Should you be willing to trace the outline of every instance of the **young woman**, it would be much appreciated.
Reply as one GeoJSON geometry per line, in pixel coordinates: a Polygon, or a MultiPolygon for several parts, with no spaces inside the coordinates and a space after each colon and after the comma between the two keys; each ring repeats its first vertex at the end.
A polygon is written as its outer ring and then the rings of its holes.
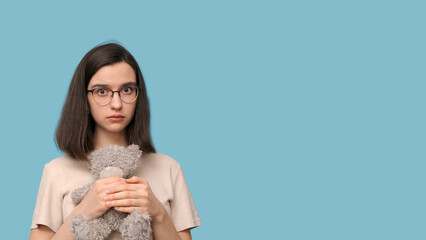
{"type": "MultiPolygon", "coordinates": [[[[190,229],[199,226],[201,222],[194,204],[181,168],[175,160],[164,154],[156,153],[151,140],[149,128],[150,124],[150,110],[144,80],[140,69],[135,59],[128,51],[118,44],[111,43],[95,47],[85,55],[79,64],[71,81],[68,94],[57,129],[56,136],[57,146],[67,154],[46,164],[44,168],[31,226],[30,240],[41,239],[76,239],[71,231],[71,222],[75,214],[82,214],[96,219],[110,208],[129,213],[137,209],[150,214],[152,220],[153,236],[156,240],[191,239],[190,229]],[[98,180],[92,187],[79,205],[74,206],[71,199],[71,191],[89,182],[92,178],[88,168],[89,164],[87,154],[92,151],[111,144],[126,146],[133,144],[139,145],[143,153],[133,177],[129,179],[114,177],[98,180]]],[[[121,239],[119,232],[114,232],[106,239],[121,239]]]]}

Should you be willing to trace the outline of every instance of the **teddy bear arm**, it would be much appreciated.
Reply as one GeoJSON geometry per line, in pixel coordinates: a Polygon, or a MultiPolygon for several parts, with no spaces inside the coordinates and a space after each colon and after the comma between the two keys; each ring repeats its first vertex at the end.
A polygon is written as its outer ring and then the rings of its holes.
{"type": "Polygon", "coordinates": [[[77,189],[72,192],[71,197],[74,204],[77,205],[81,202],[88,192],[89,191],[92,184],[90,183],[85,185],[84,186],[77,189]]]}

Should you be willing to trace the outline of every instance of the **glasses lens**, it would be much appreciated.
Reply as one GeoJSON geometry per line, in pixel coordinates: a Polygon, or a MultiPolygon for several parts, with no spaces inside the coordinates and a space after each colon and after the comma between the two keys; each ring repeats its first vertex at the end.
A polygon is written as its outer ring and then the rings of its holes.
{"type": "Polygon", "coordinates": [[[130,103],[135,101],[138,96],[138,88],[135,86],[124,87],[120,92],[121,100],[127,103],[130,103]]]}
{"type": "Polygon", "coordinates": [[[98,88],[93,91],[93,95],[94,99],[97,103],[101,105],[105,105],[109,103],[110,102],[111,94],[111,90],[103,88],[98,88]]]}

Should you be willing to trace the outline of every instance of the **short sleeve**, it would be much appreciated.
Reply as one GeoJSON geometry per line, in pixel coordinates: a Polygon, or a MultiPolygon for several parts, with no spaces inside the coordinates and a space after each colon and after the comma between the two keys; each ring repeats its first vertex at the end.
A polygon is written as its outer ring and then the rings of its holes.
{"type": "Polygon", "coordinates": [[[60,190],[60,181],[48,164],[47,163],[44,167],[42,178],[40,184],[33,216],[31,227],[31,229],[38,228],[38,225],[44,225],[48,227],[53,231],[56,232],[62,224],[63,219],[62,216],[62,203],[63,199],[60,190]]]}
{"type": "Polygon", "coordinates": [[[175,171],[175,175],[173,185],[173,192],[174,196],[170,204],[171,217],[177,231],[181,231],[186,229],[190,229],[201,225],[201,221],[189,190],[188,185],[180,165],[179,164],[175,171]]]}

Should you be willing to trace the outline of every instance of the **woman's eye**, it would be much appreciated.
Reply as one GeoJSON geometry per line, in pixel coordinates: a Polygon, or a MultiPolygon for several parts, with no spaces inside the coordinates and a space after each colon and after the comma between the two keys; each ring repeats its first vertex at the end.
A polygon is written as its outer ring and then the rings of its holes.
{"type": "Polygon", "coordinates": [[[126,87],[122,89],[122,93],[127,94],[131,94],[133,90],[132,87],[126,87]]]}
{"type": "Polygon", "coordinates": [[[96,91],[95,91],[97,95],[101,95],[102,96],[107,94],[107,90],[103,89],[96,89],[96,91]]]}

